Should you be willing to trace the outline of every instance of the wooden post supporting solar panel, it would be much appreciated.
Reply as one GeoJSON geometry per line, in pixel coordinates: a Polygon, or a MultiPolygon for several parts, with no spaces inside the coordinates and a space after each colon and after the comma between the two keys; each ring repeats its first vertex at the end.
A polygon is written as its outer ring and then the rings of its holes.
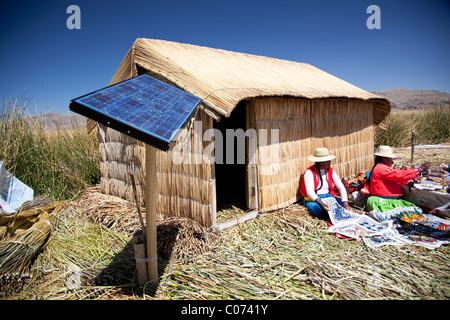
{"type": "Polygon", "coordinates": [[[146,251],[145,240],[144,234],[142,230],[139,230],[134,233],[133,238],[136,264],[137,282],[139,287],[143,287],[148,280],[147,273],[146,251]]]}
{"type": "MultiPolygon", "coordinates": [[[[180,129],[187,125],[190,119],[195,116],[194,112],[202,99],[147,75],[143,74],[71,100],[69,109],[80,114],[138,140],[146,143],[146,175],[145,182],[146,230],[145,234],[146,244],[146,256],[144,261],[146,262],[148,282],[157,287],[158,279],[156,220],[156,207],[157,203],[156,186],[156,149],[168,151],[172,142],[176,141],[180,129]]],[[[140,257],[136,260],[143,261],[140,257]]],[[[144,276],[140,280],[145,281],[144,276]]]]}
{"type": "Polygon", "coordinates": [[[147,261],[147,268],[148,280],[152,285],[157,285],[158,281],[157,249],[156,222],[156,206],[157,202],[156,191],[156,148],[146,144],[146,164],[145,195],[146,219],[146,239],[147,261]]]}

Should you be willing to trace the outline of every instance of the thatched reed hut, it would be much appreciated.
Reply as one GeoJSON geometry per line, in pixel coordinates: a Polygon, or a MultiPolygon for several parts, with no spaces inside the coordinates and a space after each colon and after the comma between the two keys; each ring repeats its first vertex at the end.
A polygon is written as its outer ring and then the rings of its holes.
{"type": "MultiPolygon", "coordinates": [[[[161,40],[137,39],[128,51],[111,80],[110,85],[144,73],[177,87],[202,99],[199,110],[195,115],[195,120],[202,121],[200,125],[190,126],[187,134],[181,135],[174,148],[169,152],[157,151],[157,175],[158,213],[192,218],[207,226],[215,224],[217,210],[225,203],[241,203],[249,209],[265,212],[289,205],[299,199],[298,181],[300,175],[310,164],[307,158],[317,146],[325,146],[337,157],[333,162],[333,166],[342,178],[373,166],[374,132],[375,126],[384,126],[390,111],[389,101],[358,88],[308,64],[161,40]],[[220,164],[206,152],[216,140],[209,138],[212,129],[225,134],[226,129],[256,129],[257,134],[256,157],[252,159],[247,142],[245,162],[240,164],[220,164]],[[173,161],[174,152],[180,152],[180,147],[188,153],[191,163],[173,161]],[[267,142],[260,138],[262,129],[269,129],[267,142]],[[196,148],[185,148],[189,143],[196,148]]],[[[100,144],[101,192],[134,200],[130,172],[135,176],[139,200],[143,201],[143,188],[145,173],[145,144],[100,124],[98,131],[100,144]]],[[[92,130],[95,124],[90,120],[87,127],[92,130]]]]}

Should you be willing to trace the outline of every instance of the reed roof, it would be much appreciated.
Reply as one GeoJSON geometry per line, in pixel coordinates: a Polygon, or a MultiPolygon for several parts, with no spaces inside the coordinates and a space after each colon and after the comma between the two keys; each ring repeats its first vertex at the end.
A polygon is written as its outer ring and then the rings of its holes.
{"type": "Polygon", "coordinates": [[[385,122],[390,111],[390,103],[387,99],[374,95],[309,64],[200,46],[161,40],[139,38],[135,41],[112,78],[110,84],[122,81],[138,74],[138,69],[180,88],[203,99],[203,105],[219,116],[228,117],[238,103],[242,100],[260,97],[276,96],[295,97],[312,99],[333,98],[345,98],[369,100],[374,101],[374,124],[379,125],[385,122]]]}

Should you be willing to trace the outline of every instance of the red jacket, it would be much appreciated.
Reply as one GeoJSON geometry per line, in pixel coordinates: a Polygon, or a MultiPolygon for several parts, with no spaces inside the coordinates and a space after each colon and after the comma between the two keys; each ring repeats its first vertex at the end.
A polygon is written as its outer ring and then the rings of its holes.
{"type": "Polygon", "coordinates": [[[372,174],[370,178],[370,195],[377,196],[403,196],[401,189],[400,184],[406,184],[412,179],[418,175],[420,171],[416,168],[409,168],[401,170],[399,169],[394,169],[389,166],[382,163],[378,163],[373,170],[372,174]]]}
{"type": "MultiPolygon", "coordinates": [[[[333,177],[333,168],[330,167],[326,173],[326,179],[328,183],[330,191],[330,194],[335,195],[336,195],[333,189],[334,189],[335,184],[332,175],[333,177]]],[[[320,180],[320,178],[316,172],[315,167],[315,165],[313,165],[308,168],[307,168],[305,172],[309,169],[312,173],[314,178],[314,191],[315,189],[316,191],[319,186],[320,180]]],[[[301,177],[300,181],[301,187],[300,192],[302,196],[302,197],[306,198],[308,197],[306,189],[306,186],[304,182],[304,173],[301,177]]]]}

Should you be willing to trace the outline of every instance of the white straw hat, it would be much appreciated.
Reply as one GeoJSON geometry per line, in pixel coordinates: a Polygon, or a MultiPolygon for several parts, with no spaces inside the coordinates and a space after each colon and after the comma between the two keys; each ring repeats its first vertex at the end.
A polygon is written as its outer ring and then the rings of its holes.
{"type": "Polygon", "coordinates": [[[377,156],[392,158],[396,158],[397,157],[393,152],[392,148],[390,146],[380,145],[377,150],[374,154],[377,156]]]}
{"type": "Polygon", "coordinates": [[[311,161],[316,162],[323,162],[331,160],[336,158],[336,156],[332,155],[330,155],[328,149],[326,148],[316,148],[314,154],[315,155],[310,155],[308,159],[311,161]]]}

